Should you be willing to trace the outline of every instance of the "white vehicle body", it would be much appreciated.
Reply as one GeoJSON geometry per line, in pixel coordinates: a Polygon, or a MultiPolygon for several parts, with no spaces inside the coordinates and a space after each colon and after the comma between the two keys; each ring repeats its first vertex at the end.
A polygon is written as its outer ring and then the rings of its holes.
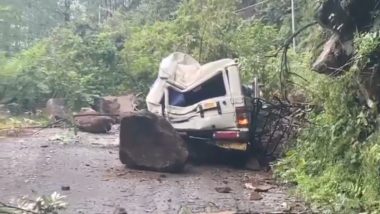
{"type": "Polygon", "coordinates": [[[251,124],[252,100],[253,98],[242,85],[237,62],[232,59],[223,59],[203,65],[201,65],[189,55],[177,52],[172,54],[163,60],[161,64],[157,79],[151,89],[146,99],[148,110],[156,114],[164,116],[172,125],[176,130],[189,136],[210,139],[218,146],[229,149],[242,150],[246,150],[249,142],[249,136],[251,124]]]}

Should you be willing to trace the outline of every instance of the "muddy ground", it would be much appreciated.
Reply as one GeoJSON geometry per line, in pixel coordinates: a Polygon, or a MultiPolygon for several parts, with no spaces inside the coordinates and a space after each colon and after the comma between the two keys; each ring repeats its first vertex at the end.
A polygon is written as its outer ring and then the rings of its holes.
{"type": "Polygon", "coordinates": [[[16,138],[0,138],[0,201],[10,203],[23,196],[35,197],[41,195],[48,195],[56,191],[67,196],[68,208],[63,213],[107,214],[112,213],[119,208],[123,208],[129,213],[209,213],[220,212],[243,213],[293,213],[306,212],[303,205],[287,194],[287,189],[273,184],[270,172],[256,172],[243,170],[224,165],[194,165],[190,163],[183,174],[169,174],[132,170],[125,167],[118,161],[117,130],[107,135],[94,135],[81,133],[75,138],[72,132],[58,129],[48,129],[33,135],[32,131],[16,138]],[[263,185],[271,188],[268,192],[254,193],[251,199],[252,190],[247,183],[254,187],[263,185]],[[216,189],[226,187],[230,188],[230,193],[219,193],[216,189]],[[70,191],[62,191],[62,186],[70,186],[70,191]]]}

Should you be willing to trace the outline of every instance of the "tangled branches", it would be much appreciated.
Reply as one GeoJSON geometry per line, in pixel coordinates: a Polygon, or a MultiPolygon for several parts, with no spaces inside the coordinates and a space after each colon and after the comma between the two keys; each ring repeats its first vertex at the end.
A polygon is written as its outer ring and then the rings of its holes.
{"type": "Polygon", "coordinates": [[[290,71],[290,69],[288,57],[288,52],[289,48],[292,43],[293,39],[296,37],[305,30],[319,23],[316,21],[308,24],[304,26],[298,30],[286,40],[284,44],[280,47],[274,56],[275,57],[277,57],[280,52],[282,51],[281,61],[280,74],[280,84],[283,98],[287,101],[287,83],[291,83],[290,78],[291,75],[294,75],[300,78],[305,79],[299,75],[295,73],[290,71]]]}

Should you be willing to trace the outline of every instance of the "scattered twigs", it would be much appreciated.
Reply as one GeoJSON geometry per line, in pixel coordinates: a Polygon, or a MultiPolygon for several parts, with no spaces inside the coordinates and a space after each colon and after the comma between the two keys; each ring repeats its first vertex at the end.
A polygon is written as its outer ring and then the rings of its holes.
{"type": "MultiPolygon", "coordinates": [[[[58,120],[47,125],[43,127],[40,127],[39,130],[38,130],[31,135],[35,135],[43,130],[54,126],[55,125],[60,123],[66,121],[66,119],[62,119],[58,120]]],[[[36,129],[35,127],[34,129],[36,129]]]]}
{"type": "Polygon", "coordinates": [[[309,107],[308,104],[300,104],[294,105],[285,100],[283,100],[278,97],[274,97],[272,103],[264,100],[258,99],[255,101],[261,104],[257,106],[266,106],[261,109],[261,115],[265,115],[263,119],[263,126],[261,127],[262,131],[257,135],[255,139],[258,140],[267,156],[274,156],[278,154],[277,150],[287,143],[292,137],[296,136],[300,127],[307,125],[307,121],[306,117],[307,113],[310,109],[310,105],[309,107]]]}
{"type": "Polygon", "coordinates": [[[73,117],[76,118],[81,117],[92,116],[96,116],[94,117],[99,116],[104,116],[113,117],[117,117],[121,115],[117,114],[110,114],[94,113],[90,113],[86,114],[74,114],[73,117]]]}

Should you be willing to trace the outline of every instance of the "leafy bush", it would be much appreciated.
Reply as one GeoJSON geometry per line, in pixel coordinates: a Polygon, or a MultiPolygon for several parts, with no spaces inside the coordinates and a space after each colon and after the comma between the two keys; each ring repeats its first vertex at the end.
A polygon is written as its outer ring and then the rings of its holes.
{"type": "MultiPolygon", "coordinates": [[[[144,24],[132,18],[118,13],[103,25],[99,26],[89,21],[79,21],[53,30],[50,36],[42,40],[31,48],[24,51],[0,66],[0,76],[4,77],[0,84],[0,100],[17,102],[25,109],[31,109],[41,106],[49,97],[68,97],[74,108],[90,103],[94,97],[103,95],[116,94],[126,91],[142,92],[146,93],[156,77],[160,61],[174,51],[180,51],[191,54],[202,63],[229,57],[239,57],[243,65],[243,76],[247,81],[251,81],[253,74],[257,75],[265,81],[271,81],[271,86],[276,84],[275,71],[275,59],[267,57],[276,49],[278,32],[274,27],[266,26],[260,22],[244,23],[236,12],[236,2],[225,0],[221,1],[209,0],[200,2],[195,0],[183,1],[169,0],[158,4],[149,5],[155,8],[176,2],[170,10],[174,10],[179,6],[174,16],[161,19],[155,22],[141,20],[144,24]]],[[[145,9],[139,7],[133,14],[145,9]]],[[[145,2],[144,6],[150,6],[145,2]]]]}
{"type": "Polygon", "coordinates": [[[246,83],[251,83],[254,77],[258,77],[261,82],[265,83],[265,87],[264,90],[267,91],[279,89],[278,58],[274,57],[279,44],[278,30],[272,26],[266,25],[260,22],[255,22],[248,24],[244,24],[238,28],[235,34],[231,45],[239,57],[241,65],[241,71],[243,78],[246,83]]]}
{"type": "Polygon", "coordinates": [[[30,49],[24,51],[3,65],[0,73],[3,77],[1,82],[2,90],[0,100],[11,100],[19,104],[26,109],[32,109],[41,105],[48,99],[52,97],[65,97],[72,101],[74,107],[79,107],[87,103],[92,102],[93,97],[105,94],[116,93],[127,88],[122,84],[126,81],[124,71],[120,63],[120,57],[112,35],[105,32],[97,34],[91,26],[78,24],[61,28],[55,30],[50,37],[43,40],[30,49]]]}
{"type": "MultiPolygon", "coordinates": [[[[357,58],[355,66],[343,76],[333,79],[318,75],[305,73],[306,69],[300,73],[308,82],[302,82],[304,90],[317,108],[309,115],[310,125],[302,130],[291,149],[287,153],[284,159],[276,163],[276,175],[285,182],[297,184],[298,193],[317,206],[321,206],[326,213],[355,213],[365,211],[375,211],[380,210],[380,187],[379,183],[380,175],[379,161],[380,135],[377,118],[378,113],[376,109],[367,108],[360,99],[361,73],[365,69],[360,65],[361,61],[367,62],[365,58],[371,56],[377,48],[371,48],[370,44],[361,46],[357,41],[358,52],[363,56],[357,58]]],[[[293,67],[302,67],[302,65],[295,63],[293,67]]]]}

